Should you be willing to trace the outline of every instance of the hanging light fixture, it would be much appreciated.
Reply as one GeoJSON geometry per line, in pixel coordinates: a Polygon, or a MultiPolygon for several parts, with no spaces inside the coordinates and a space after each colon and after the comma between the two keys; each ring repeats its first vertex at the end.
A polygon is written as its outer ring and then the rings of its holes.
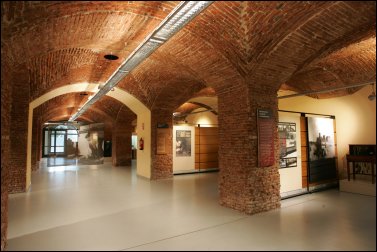
{"type": "Polygon", "coordinates": [[[371,84],[372,88],[372,92],[368,97],[369,100],[371,101],[375,100],[376,96],[374,88],[374,84],[371,84]]]}

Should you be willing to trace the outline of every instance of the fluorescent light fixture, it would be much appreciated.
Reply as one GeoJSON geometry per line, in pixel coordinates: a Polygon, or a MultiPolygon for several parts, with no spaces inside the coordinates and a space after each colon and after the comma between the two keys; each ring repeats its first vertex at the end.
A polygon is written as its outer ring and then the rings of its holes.
{"type": "Polygon", "coordinates": [[[101,89],[89,100],[85,103],[80,111],[70,117],[69,121],[73,121],[83,113],[94,103],[111,90],[127,75],[158,48],[167,41],[202,11],[215,1],[181,1],[178,5],[160,24],[129,56],[111,76],[101,89]]]}

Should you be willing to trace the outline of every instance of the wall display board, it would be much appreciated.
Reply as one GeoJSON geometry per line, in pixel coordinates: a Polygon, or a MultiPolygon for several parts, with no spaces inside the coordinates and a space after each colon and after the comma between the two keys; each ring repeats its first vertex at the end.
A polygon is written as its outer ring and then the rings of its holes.
{"type": "Polygon", "coordinates": [[[335,149],[334,126],[334,120],[330,118],[314,117],[307,117],[308,127],[309,153],[309,183],[318,182],[324,180],[334,179],[337,177],[336,170],[335,149]]]}
{"type": "Polygon", "coordinates": [[[258,167],[264,167],[271,166],[275,164],[274,148],[274,119],[272,114],[272,110],[268,109],[257,109],[257,115],[258,137],[258,167]]]}
{"type": "Polygon", "coordinates": [[[173,126],[173,172],[181,172],[194,171],[195,169],[195,127],[193,126],[184,125],[180,126],[173,126]]]}
{"type": "Polygon", "coordinates": [[[103,132],[104,124],[102,123],[92,124],[88,125],[80,126],[79,132],[78,145],[78,150],[79,154],[78,163],[81,164],[103,164],[104,160],[104,130],[103,132]]]}
{"type": "Polygon", "coordinates": [[[300,123],[301,117],[301,113],[280,112],[279,110],[278,114],[279,118],[278,129],[280,148],[279,147],[280,153],[280,160],[289,159],[295,159],[296,162],[284,162],[280,161],[280,167],[279,171],[280,177],[280,193],[282,197],[289,196],[301,193],[307,189],[302,189],[302,152],[301,147],[302,143],[300,135],[302,128],[300,123]]]}
{"type": "Polygon", "coordinates": [[[156,154],[166,154],[169,152],[167,147],[167,143],[169,135],[169,129],[163,128],[157,128],[157,138],[156,145],[157,143],[156,150],[156,154]]]}
{"type": "Polygon", "coordinates": [[[298,167],[297,166],[297,151],[296,128],[296,123],[292,122],[279,122],[278,125],[279,140],[280,152],[280,168],[298,167]]]}
{"type": "Polygon", "coordinates": [[[191,156],[191,138],[192,134],[191,130],[176,130],[176,156],[179,157],[187,157],[191,156]]]}

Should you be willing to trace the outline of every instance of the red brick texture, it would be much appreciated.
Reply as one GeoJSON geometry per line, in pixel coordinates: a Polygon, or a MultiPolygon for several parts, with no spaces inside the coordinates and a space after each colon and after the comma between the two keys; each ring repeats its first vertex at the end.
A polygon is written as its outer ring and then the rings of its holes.
{"type": "Polygon", "coordinates": [[[268,108],[274,111],[275,121],[275,127],[277,127],[277,99],[273,96],[277,94],[275,90],[259,89],[247,89],[246,85],[239,85],[232,88],[218,91],[219,107],[219,161],[220,173],[219,180],[220,204],[229,207],[251,214],[269,210],[280,207],[280,179],[277,166],[278,154],[277,129],[275,133],[275,165],[268,167],[258,167],[258,144],[257,123],[256,108],[268,108]]]}
{"type": "Polygon", "coordinates": [[[40,139],[39,139],[42,135],[41,129],[39,121],[39,120],[40,119],[33,115],[32,142],[31,162],[31,165],[32,171],[36,171],[38,168],[39,167],[38,164],[40,152],[39,151],[41,143],[40,139]]]}
{"type": "Polygon", "coordinates": [[[157,124],[167,124],[169,127],[169,131],[168,140],[165,146],[167,150],[172,150],[172,134],[173,126],[172,115],[172,111],[160,110],[152,110],[151,131],[151,136],[152,140],[151,142],[151,146],[152,166],[151,179],[155,180],[160,179],[164,179],[173,177],[173,164],[172,155],[171,151],[167,151],[167,154],[157,154],[157,124]]]}
{"type": "Polygon", "coordinates": [[[14,75],[12,81],[12,100],[18,102],[13,102],[11,108],[11,117],[10,140],[10,161],[9,178],[10,176],[9,189],[9,193],[24,192],[28,185],[26,185],[26,168],[27,146],[28,124],[29,101],[30,93],[29,86],[24,84],[29,82],[26,73],[21,73],[18,75],[14,75]]]}
{"type": "MultiPolygon", "coordinates": [[[[11,68],[7,66],[3,60],[1,62],[1,251],[5,250],[7,239],[8,217],[8,201],[9,179],[9,169],[10,147],[10,126],[11,122],[10,117],[11,104],[12,100],[11,93],[11,87],[10,76],[11,68]]],[[[3,59],[3,49],[1,53],[3,59]]]]}
{"type": "Polygon", "coordinates": [[[131,164],[132,152],[131,145],[131,141],[133,129],[134,128],[131,124],[132,121],[131,121],[127,123],[116,123],[112,131],[112,164],[115,166],[130,166],[131,164]]]}
{"type": "Polygon", "coordinates": [[[132,133],[134,131],[134,127],[131,123],[136,119],[136,115],[130,109],[118,102],[112,98],[106,98],[111,99],[113,103],[117,103],[112,105],[113,108],[116,107],[114,118],[115,123],[113,125],[112,132],[112,162],[114,166],[130,166],[132,157],[132,149],[131,145],[132,133]]]}
{"type": "MultiPolygon", "coordinates": [[[[151,55],[119,83],[118,87],[134,96],[152,111],[152,179],[172,177],[172,155],[156,155],[156,123],[167,123],[172,128],[172,113],[187,100],[198,95],[218,94],[219,102],[220,166],[220,203],[248,213],[254,213],[279,207],[277,166],[257,168],[257,143],[256,108],[271,108],[277,117],[276,91],[284,82],[287,89],[298,91],[316,90],[331,86],[347,86],[375,78],[376,54],[375,34],[376,18],[376,2],[372,1],[312,1],[294,2],[256,1],[216,1],[151,55]]],[[[1,5],[2,71],[2,206],[2,249],[6,230],[6,219],[7,204],[5,191],[20,192],[25,190],[28,107],[29,102],[58,87],[80,82],[99,83],[105,82],[113,72],[176,5],[179,1],[129,1],[125,2],[107,1],[96,2],[86,1],[49,2],[17,1],[3,1],[1,5]],[[119,56],[119,60],[109,62],[102,57],[110,52],[119,56]],[[11,69],[22,69],[15,73],[11,69]]],[[[78,119],[85,122],[105,122],[105,140],[115,139],[116,153],[123,153],[121,142],[129,141],[129,129],[113,127],[114,123],[124,122],[127,126],[131,122],[126,115],[122,115],[124,106],[105,96],[78,119]],[[117,135],[112,135],[113,128],[117,135]]],[[[48,120],[67,120],[87,99],[74,94],[54,99],[36,109],[33,130],[33,164],[34,170],[40,155],[41,141],[39,125],[48,120]]],[[[349,88],[344,91],[316,96],[319,98],[350,94],[358,90],[349,88]]],[[[120,163],[127,162],[128,157],[116,156],[120,163]]]]}

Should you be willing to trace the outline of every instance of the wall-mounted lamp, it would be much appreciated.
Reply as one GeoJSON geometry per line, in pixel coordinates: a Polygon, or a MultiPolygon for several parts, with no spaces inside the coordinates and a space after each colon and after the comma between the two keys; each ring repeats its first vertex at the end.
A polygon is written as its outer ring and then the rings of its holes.
{"type": "Polygon", "coordinates": [[[371,101],[375,100],[376,96],[374,88],[374,84],[371,84],[372,88],[372,92],[368,97],[369,100],[371,101]]]}

